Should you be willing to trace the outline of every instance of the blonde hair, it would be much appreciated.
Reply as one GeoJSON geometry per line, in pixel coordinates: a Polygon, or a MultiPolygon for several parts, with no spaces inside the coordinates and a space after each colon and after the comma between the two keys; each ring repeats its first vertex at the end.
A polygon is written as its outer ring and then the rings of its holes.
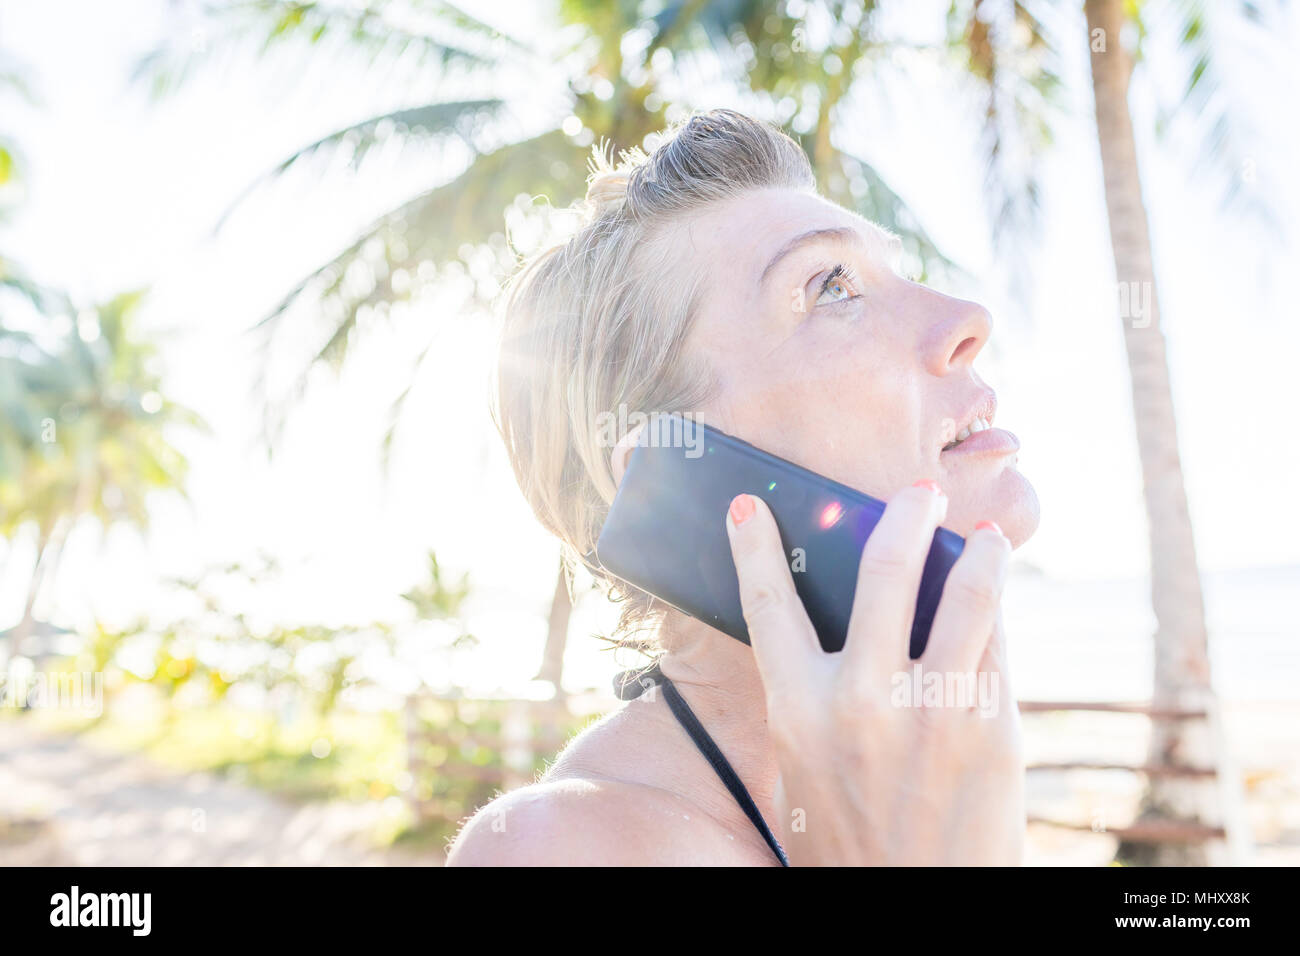
{"type": "Polygon", "coordinates": [[[594,149],[579,227],[571,237],[524,262],[503,293],[504,326],[499,361],[495,417],[521,489],[541,523],[564,543],[568,568],[584,562],[613,598],[625,600],[619,630],[624,634],[648,624],[657,616],[650,596],[606,579],[594,562],[594,546],[616,489],[610,461],[612,449],[599,422],[623,408],[644,414],[694,410],[708,397],[712,380],[709,370],[686,358],[684,347],[695,311],[700,276],[682,274],[689,267],[666,240],[666,227],[710,205],[756,189],[780,187],[813,190],[815,180],[801,147],[774,127],[729,110],[714,110],[696,115],[665,134],[648,156],[638,149],[623,151],[616,166],[602,146],[594,149]]]}

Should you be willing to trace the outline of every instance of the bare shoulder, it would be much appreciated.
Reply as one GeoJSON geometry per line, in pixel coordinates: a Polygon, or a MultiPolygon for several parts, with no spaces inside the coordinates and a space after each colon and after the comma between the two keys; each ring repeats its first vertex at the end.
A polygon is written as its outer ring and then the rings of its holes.
{"type": "MultiPolygon", "coordinates": [[[[743,865],[753,861],[740,841],[686,797],[641,778],[607,752],[620,732],[619,718],[603,720],[576,738],[542,780],[498,797],[471,816],[452,845],[447,862],[448,866],[626,866],[743,865]]],[[[640,750],[641,760],[653,762],[653,755],[640,750]]]]}
{"type": "Polygon", "coordinates": [[[617,781],[578,778],[543,781],[504,794],[476,812],[454,842],[447,862],[449,866],[668,865],[685,861],[678,858],[671,831],[680,828],[655,825],[656,819],[672,813],[670,794],[659,795],[649,788],[617,781]]]}

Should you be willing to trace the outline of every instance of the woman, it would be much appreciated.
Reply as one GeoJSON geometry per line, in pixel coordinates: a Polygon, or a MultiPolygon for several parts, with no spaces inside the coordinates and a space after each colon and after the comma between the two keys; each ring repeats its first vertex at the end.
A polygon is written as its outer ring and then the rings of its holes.
{"type": "Polygon", "coordinates": [[[824,654],[800,604],[771,514],[759,497],[738,496],[725,516],[753,649],[638,593],[624,594],[623,629],[650,629],[658,656],[655,691],[625,705],[576,738],[539,782],[493,800],[466,825],[449,856],[449,864],[1017,864],[1024,844],[1023,768],[1017,711],[1007,686],[998,604],[1010,550],[1033,534],[1039,514],[1035,493],[1016,469],[1016,437],[992,426],[996,399],[972,368],[991,331],[985,309],[940,294],[897,275],[898,239],[818,196],[804,152],[781,132],[729,110],[695,115],[647,156],[631,154],[617,170],[598,158],[588,187],[588,221],[570,240],[538,256],[516,278],[508,298],[500,372],[498,420],[521,486],[538,517],[576,556],[590,555],[634,438],[603,446],[597,422],[612,409],[695,412],[700,421],[890,503],[863,556],[848,641],[842,654],[824,654]],[[907,639],[924,555],[939,523],[967,536],[966,550],[950,574],[922,664],[930,673],[997,676],[995,717],[964,702],[898,706],[896,674],[911,672],[907,639]]]}

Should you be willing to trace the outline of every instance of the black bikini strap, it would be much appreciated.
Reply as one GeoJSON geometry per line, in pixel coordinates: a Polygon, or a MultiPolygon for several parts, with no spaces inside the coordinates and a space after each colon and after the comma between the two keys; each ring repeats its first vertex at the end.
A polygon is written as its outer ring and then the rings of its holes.
{"type": "Polygon", "coordinates": [[[789,862],[786,853],[766,822],[747,789],[735,771],[674,685],[659,669],[657,665],[631,676],[622,674],[616,684],[616,691],[621,699],[633,699],[648,687],[657,684],[663,688],[665,698],[672,713],[776,856],[782,866],[789,867],[789,862]]]}

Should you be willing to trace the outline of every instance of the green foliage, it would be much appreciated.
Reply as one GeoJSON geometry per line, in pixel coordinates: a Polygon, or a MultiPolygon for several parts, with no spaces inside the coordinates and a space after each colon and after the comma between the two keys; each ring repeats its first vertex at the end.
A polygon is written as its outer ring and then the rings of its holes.
{"type": "MultiPolygon", "coordinates": [[[[181,609],[159,628],[142,621],[117,631],[97,626],[76,658],[61,665],[67,670],[104,672],[109,696],[101,718],[63,729],[86,729],[111,746],[141,750],[177,769],[217,771],[240,783],[262,787],[296,799],[380,800],[400,796],[414,812],[403,817],[413,828],[402,832],[404,842],[444,844],[462,819],[502,789],[533,778],[585,722],[559,701],[533,702],[439,698],[424,692],[410,696],[405,714],[395,709],[363,714],[349,705],[345,692],[366,682],[353,666],[363,652],[391,651],[405,624],[380,622],[357,627],[255,622],[247,612],[249,595],[273,587],[281,571],[272,560],[215,567],[197,578],[173,581],[181,609]],[[261,706],[238,703],[234,690],[256,690],[261,706]],[[126,669],[128,659],[139,660],[141,646],[151,648],[147,668],[126,669]],[[140,709],[140,690],[157,704],[140,709]]],[[[451,580],[431,551],[423,579],[404,594],[414,621],[455,621],[470,590],[467,577],[451,580]]],[[[470,639],[462,633],[451,644],[470,639]]]]}
{"type": "MultiPolygon", "coordinates": [[[[16,650],[32,627],[32,607],[42,578],[57,563],[63,540],[77,521],[89,515],[105,526],[124,520],[140,529],[148,525],[147,496],[156,491],[183,492],[189,462],[171,442],[173,430],[198,431],[205,427],[196,414],[162,396],[155,345],[139,330],[137,314],[144,292],[127,292],[69,318],[74,309],[66,296],[34,281],[13,261],[0,255],[0,537],[9,537],[25,526],[35,526],[37,559],[28,583],[24,615],[11,639],[16,650]]],[[[18,174],[15,147],[0,131],[0,203],[18,174]]],[[[0,50],[0,92],[15,92],[30,103],[32,98],[18,70],[0,50]]]]}
{"type": "MultiPolygon", "coordinates": [[[[23,196],[24,165],[19,144],[6,124],[0,126],[0,223],[23,196]]],[[[24,77],[25,69],[4,50],[0,48],[0,115],[5,115],[5,109],[17,100],[31,105],[35,101],[24,77]]],[[[0,293],[15,292],[39,308],[51,294],[32,281],[15,261],[0,252],[0,293]]],[[[3,316],[4,302],[0,298],[0,336],[4,328],[3,316]]],[[[0,357],[5,353],[0,346],[0,357]]],[[[4,459],[0,456],[0,468],[4,459]]]]}
{"type": "MultiPolygon", "coordinates": [[[[1186,71],[1181,98],[1173,102],[1159,104],[1156,125],[1157,134],[1164,135],[1180,122],[1190,128],[1198,148],[1194,169],[1216,186],[1223,208],[1248,215],[1271,230],[1282,228],[1267,189],[1243,190],[1241,185],[1261,174],[1259,156],[1251,156],[1250,147],[1257,144],[1257,135],[1249,126],[1240,96],[1231,94],[1220,66],[1220,46],[1225,35],[1224,20],[1228,16],[1252,28],[1256,38],[1266,35],[1269,25],[1259,5],[1252,2],[1229,4],[1208,4],[1200,0],[1172,0],[1161,31],[1164,39],[1170,42],[1186,71]]],[[[1129,16],[1140,28],[1139,56],[1148,40],[1144,3],[1136,3],[1129,16]]]]}
{"type": "Polygon", "coordinates": [[[250,564],[236,563],[212,570],[195,579],[175,579],[176,598],[181,608],[158,628],[141,623],[135,633],[155,641],[152,672],[136,675],[175,699],[185,694],[192,703],[221,701],[234,686],[260,690],[268,701],[274,698],[291,707],[302,707],[322,717],[333,712],[343,691],[361,682],[355,661],[368,650],[392,651],[393,626],[383,621],[359,626],[332,626],[316,623],[261,622],[247,612],[250,595],[274,586],[280,569],[266,558],[250,564]]]}
{"type": "Polygon", "coordinates": [[[459,615],[461,605],[470,592],[468,572],[454,586],[446,583],[435,552],[430,550],[427,556],[428,566],[428,580],[401,595],[412,607],[418,620],[443,620],[459,615]]]}
{"type": "MultiPolygon", "coordinates": [[[[0,48],[0,96],[11,101],[16,99],[31,103],[33,98],[23,76],[24,69],[0,48]]],[[[0,128],[0,212],[3,212],[3,200],[7,186],[11,188],[19,182],[21,169],[17,144],[12,138],[8,130],[0,128]]]]}
{"type": "Polygon", "coordinates": [[[261,788],[294,800],[340,799],[377,800],[403,795],[405,761],[403,733],[396,714],[341,712],[323,716],[305,712],[287,721],[282,715],[216,701],[203,706],[168,707],[160,721],[148,707],[135,711],[115,706],[96,722],[59,714],[44,715],[49,729],[84,734],[95,743],[112,749],[142,752],[167,767],[184,772],[215,772],[238,784],[261,788]]]}
{"type": "Polygon", "coordinates": [[[186,457],[171,443],[170,432],[175,426],[198,432],[206,427],[195,413],[162,396],[155,347],[136,327],[142,292],[121,294],[96,309],[83,310],[68,331],[40,337],[0,326],[0,340],[11,342],[12,349],[0,353],[0,408],[0,535],[10,535],[25,523],[34,522],[45,539],[87,514],[106,525],[124,520],[139,528],[148,527],[147,496],[158,489],[182,493],[188,469],[186,457]]]}
{"type": "Polygon", "coordinates": [[[1008,7],[983,0],[952,0],[948,16],[948,44],[957,63],[975,85],[982,101],[983,144],[985,151],[985,204],[995,239],[1031,243],[1039,222],[1040,186],[1037,159],[1054,141],[1053,127],[1061,118],[1062,83],[1058,50],[1065,41],[1052,17],[1060,12],[1017,0],[1008,7]]]}
{"type": "Polygon", "coordinates": [[[289,50],[308,50],[370,67],[412,57],[418,65],[443,69],[472,67],[491,63],[484,52],[475,48],[477,39],[487,31],[482,23],[450,4],[423,2],[392,4],[379,0],[370,4],[301,2],[297,0],[239,0],[219,5],[203,5],[206,15],[203,26],[181,44],[152,51],[137,64],[136,77],[148,83],[156,96],[164,96],[185,82],[199,67],[224,54],[248,51],[261,55],[289,50]]]}
{"type": "MultiPolygon", "coordinates": [[[[414,622],[447,621],[454,625],[470,586],[467,574],[454,583],[448,582],[434,552],[428,553],[427,577],[403,595],[413,611],[409,621],[374,621],[358,625],[265,621],[248,611],[253,596],[274,588],[282,575],[278,564],[267,557],[213,568],[196,577],[172,579],[168,604],[177,609],[158,625],[142,619],[119,631],[97,626],[77,662],[77,669],[115,672],[118,681],[152,684],[168,701],[186,701],[185,706],[203,706],[221,702],[235,687],[256,691],[261,699],[324,718],[341,709],[344,692],[370,683],[358,663],[367,654],[394,655],[396,638],[414,622]],[[151,667],[127,670],[125,649],[133,645],[151,647],[151,667]]],[[[451,647],[473,644],[473,637],[460,631],[446,640],[451,647]]]]}
{"type": "Polygon", "coordinates": [[[579,731],[588,719],[571,714],[560,702],[530,703],[514,701],[449,700],[416,697],[407,707],[408,770],[411,775],[409,797],[416,810],[416,832],[442,843],[454,836],[461,821],[473,811],[489,802],[497,793],[533,779],[559,751],[567,739],[579,731]]]}
{"type": "MultiPolygon", "coordinates": [[[[140,63],[138,75],[163,91],[220,53],[345,58],[368,69],[401,67],[404,89],[475,90],[474,98],[434,99],[346,125],[297,151],[268,173],[272,178],[308,156],[344,156],[353,165],[390,140],[426,155],[432,169],[452,141],[469,154],[466,166],[375,220],[351,244],[293,285],[258,326],[268,338],[313,344],[301,356],[302,371],[282,394],[272,394],[264,377],[268,438],[278,433],[287,409],[306,387],[311,367],[341,364],[367,316],[416,297],[430,284],[463,273],[484,247],[500,275],[515,264],[503,235],[503,212],[513,203],[541,196],[560,207],[581,196],[586,158],[592,143],[603,139],[622,147],[639,146],[692,104],[672,65],[677,62],[704,63],[749,99],[752,111],[786,125],[806,148],[826,194],[900,233],[921,276],[952,265],[867,158],[847,153],[832,134],[841,108],[849,104],[853,79],[887,67],[892,48],[878,26],[877,3],[812,0],[800,16],[774,0],[669,0],[659,5],[564,0],[548,46],[510,35],[448,3],[380,0],[357,6],[257,0],[208,9],[199,46],[183,43],[156,52],[140,63]],[[541,118],[521,114],[518,83],[521,76],[535,77],[539,87],[549,86],[554,108],[541,118]]],[[[481,305],[498,290],[497,281],[479,274],[472,285],[471,300],[481,305]]]]}

